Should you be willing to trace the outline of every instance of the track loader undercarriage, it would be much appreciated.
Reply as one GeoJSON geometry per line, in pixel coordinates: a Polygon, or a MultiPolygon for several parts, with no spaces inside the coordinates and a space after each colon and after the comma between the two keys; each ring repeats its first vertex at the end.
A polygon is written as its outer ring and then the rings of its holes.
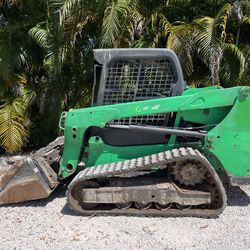
{"type": "Polygon", "coordinates": [[[106,164],[92,168],[88,168],[78,174],[71,183],[67,192],[68,200],[69,205],[76,211],[82,214],[104,213],[107,214],[136,214],[170,216],[198,216],[211,217],[218,216],[224,209],[226,205],[226,196],[224,188],[218,176],[208,161],[198,151],[191,148],[181,148],[148,156],[116,163],[106,164]],[[195,166],[204,168],[204,175],[200,184],[188,185],[182,185],[178,179],[174,176],[173,171],[177,166],[184,165],[188,166],[191,162],[195,166]]]}

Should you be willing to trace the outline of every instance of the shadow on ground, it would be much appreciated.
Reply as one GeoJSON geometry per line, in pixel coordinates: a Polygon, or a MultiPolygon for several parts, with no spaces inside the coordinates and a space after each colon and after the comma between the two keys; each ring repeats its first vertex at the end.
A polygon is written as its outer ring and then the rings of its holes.
{"type": "Polygon", "coordinates": [[[227,202],[228,206],[248,206],[250,203],[250,196],[243,190],[239,187],[237,186],[235,187],[230,187],[227,191],[228,200],[227,202]]]}

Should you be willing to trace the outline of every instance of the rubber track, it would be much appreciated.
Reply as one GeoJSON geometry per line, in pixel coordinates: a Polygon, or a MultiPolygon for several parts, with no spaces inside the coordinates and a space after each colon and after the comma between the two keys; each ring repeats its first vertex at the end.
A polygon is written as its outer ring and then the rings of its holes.
{"type": "Polygon", "coordinates": [[[198,150],[191,148],[179,148],[147,156],[115,163],[105,164],[87,168],[78,173],[69,185],[67,192],[67,202],[71,208],[77,213],[84,215],[102,214],[125,215],[135,215],[158,216],[169,216],[173,217],[177,216],[200,217],[218,217],[218,215],[222,213],[226,206],[226,202],[227,198],[225,190],[219,177],[214,169],[209,162],[198,150]],[[150,170],[156,166],[162,169],[166,169],[170,164],[172,165],[180,163],[187,160],[194,160],[200,162],[206,168],[216,184],[221,200],[222,206],[217,209],[199,209],[195,208],[188,210],[171,209],[167,210],[158,210],[154,208],[146,210],[140,210],[133,208],[123,210],[116,208],[108,210],[98,209],[86,210],[82,209],[77,200],[72,195],[73,188],[78,184],[87,180],[99,178],[106,178],[141,170],[150,170]]]}

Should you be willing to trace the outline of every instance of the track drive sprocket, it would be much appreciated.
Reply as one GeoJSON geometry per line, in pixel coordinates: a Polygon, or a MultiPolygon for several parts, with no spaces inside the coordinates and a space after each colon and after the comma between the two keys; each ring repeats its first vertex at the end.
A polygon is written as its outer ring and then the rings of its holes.
{"type": "Polygon", "coordinates": [[[185,161],[187,162],[182,162],[182,163],[174,167],[172,171],[172,175],[173,175],[175,180],[182,184],[186,186],[194,186],[202,183],[206,175],[206,170],[199,162],[189,161],[185,161]]]}

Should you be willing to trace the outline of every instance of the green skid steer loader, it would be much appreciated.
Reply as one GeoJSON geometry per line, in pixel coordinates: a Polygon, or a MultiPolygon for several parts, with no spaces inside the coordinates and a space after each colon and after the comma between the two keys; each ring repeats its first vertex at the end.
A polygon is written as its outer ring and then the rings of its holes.
{"type": "Polygon", "coordinates": [[[75,212],[85,215],[97,213],[106,214],[134,214],[156,216],[189,216],[216,217],[225,209],[227,197],[224,187],[225,182],[237,185],[250,183],[250,87],[243,86],[225,89],[218,86],[203,88],[193,88],[186,86],[178,59],[172,51],[165,49],[105,49],[94,51],[99,80],[93,86],[92,107],[63,112],[58,125],[64,132],[64,137],[58,139],[29,157],[13,158],[0,158],[0,205],[44,198],[48,197],[58,185],[66,180],[72,179],[67,189],[67,202],[75,212]]]}

